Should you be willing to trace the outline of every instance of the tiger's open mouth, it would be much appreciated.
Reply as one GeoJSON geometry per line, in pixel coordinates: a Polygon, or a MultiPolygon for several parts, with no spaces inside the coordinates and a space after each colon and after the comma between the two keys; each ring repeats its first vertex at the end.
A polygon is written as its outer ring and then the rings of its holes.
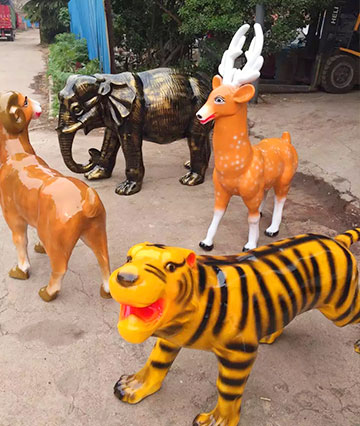
{"type": "Polygon", "coordinates": [[[136,307],[131,305],[125,304],[121,304],[120,309],[119,321],[123,321],[131,315],[134,315],[142,321],[146,323],[154,322],[160,319],[163,313],[164,307],[164,299],[161,298],[153,303],[145,307],[136,307]]]}

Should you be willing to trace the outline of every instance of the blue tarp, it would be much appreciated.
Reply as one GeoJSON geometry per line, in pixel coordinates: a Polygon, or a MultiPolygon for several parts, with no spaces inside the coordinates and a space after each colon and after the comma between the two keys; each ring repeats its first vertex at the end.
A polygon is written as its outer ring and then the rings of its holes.
{"type": "Polygon", "coordinates": [[[99,59],[101,66],[101,71],[105,73],[111,73],[109,53],[109,47],[106,20],[103,0],[70,0],[68,5],[71,21],[70,27],[72,32],[79,38],[85,38],[87,41],[88,53],[90,59],[99,59]]]}

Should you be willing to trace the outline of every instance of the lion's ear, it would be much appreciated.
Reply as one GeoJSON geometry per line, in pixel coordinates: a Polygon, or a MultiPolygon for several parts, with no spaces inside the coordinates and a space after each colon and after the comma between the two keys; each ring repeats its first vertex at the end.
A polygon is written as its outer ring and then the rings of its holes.
{"type": "Polygon", "coordinates": [[[8,92],[0,95],[0,120],[3,125],[9,134],[14,134],[21,133],[26,126],[26,118],[24,113],[22,109],[18,104],[18,92],[8,92]]]}

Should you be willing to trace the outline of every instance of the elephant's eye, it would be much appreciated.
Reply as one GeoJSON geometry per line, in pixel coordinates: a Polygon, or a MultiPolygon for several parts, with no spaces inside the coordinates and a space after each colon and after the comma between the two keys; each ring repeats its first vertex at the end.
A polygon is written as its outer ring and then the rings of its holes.
{"type": "Polygon", "coordinates": [[[170,272],[174,272],[176,270],[177,266],[177,265],[171,262],[169,262],[165,265],[165,269],[170,272]]]}
{"type": "Polygon", "coordinates": [[[81,106],[77,104],[72,106],[71,110],[75,115],[79,115],[82,114],[83,110],[81,106]]]}

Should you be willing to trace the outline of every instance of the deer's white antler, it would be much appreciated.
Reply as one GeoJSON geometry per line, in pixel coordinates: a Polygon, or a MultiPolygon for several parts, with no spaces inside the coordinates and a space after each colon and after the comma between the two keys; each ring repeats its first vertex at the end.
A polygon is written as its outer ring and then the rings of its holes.
{"type": "Polygon", "coordinates": [[[236,70],[234,66],[235,59],[243,53],[242,48],[244,44],[246,39],[245,35],[250,27],[248,24],[243,24],[238,30],[233,37],[231,41],[228,49],[224,52],[221,63],[218,69],[220,74],[223,78],[223,84],[230,84],[232,81],[233,75],[236,70]]]}
{"type": "Polygon", "coordinates": [[[255,81],[260,75],[260,70],[263,64],[263,58],[261,55],[263,44],[263,34],[261,25],[257,23],[254,26],[255,36],[251,42],[249,49],[245,54],[247,61],[245,65],[242,69],[238,69],[234,68],[235,59],[243,53],[242,48],[246,40],[245,33],[249,30],[249,25],[245,24],[237,31],[232,40],[227,51],[226,50],[223,56],[222,61],[219,67],[219,72],[223,77],[223,84],[232,84],[237,86],[255,81]]]}

